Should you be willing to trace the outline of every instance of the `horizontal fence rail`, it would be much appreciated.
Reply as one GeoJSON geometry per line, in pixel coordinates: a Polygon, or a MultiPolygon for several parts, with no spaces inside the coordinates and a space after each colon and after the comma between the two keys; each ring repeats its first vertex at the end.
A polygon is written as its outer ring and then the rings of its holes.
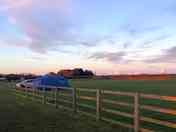
{"type": "Polygon", "coordinates": [[[21,97],[25,97],[37,100],[45,104],[51,104],[57,108],[63,108],[72,111],[76,114],[76,113],[80,113],[94,118],[98,121],[100,120],[114,124],[134,130],[134,132],[154,132],[154,130],[147,129],[142,127],[141,122],[146,122],[166,127],[172,128],[176,130],[176,122],[161,120],[141,115],[141,110],[146,110],[152,112],[158,112],[166,115],[168,114],[176,117],[176,110],[172,108],[162,108],[161,106],[147,105],[141,103],[142,100],[155,100],[172,102],[176,102],[176,96],[163,96],[148,94],[125,92],[105,90],[95,89],[68,88],[62,87],[48,87],[40,86],[40,89],[35,88],[31,89],[27,88],[15,88],[16,95],[20,95],[21,97]],[[132,123],[123,122],[115,118],[120,116],[132,120],[132,123]],[[132,110],[132,112],[128,112],[116,109],[115,107],[122,107],[127,108],[132,110]],[[117,97],[121,97],[130,98],[130,102],[129,102],[114,98],[117,97]],[[107,117],[105,113],[113,115],[113,117],[107,117]],[[113,106],[110,108],[106,105],[113,106]],[[49,88],[51,90],[45,90],[49,88]]]}
{"type": "Polygon", "coordinates": [[[92,101],[96,101],[96,98],[94,97],[84,96],[80,96],[77,98],[82,99],[92,101]]]}
{"type": "Polygon", "coordinates": [[[143,109],[157,112],[168,114],[172,115],[176,115],[176,110],[170,109],[166,108],[168,109],[159,107],[146,105],[141,105],[140,108],[143,109]]]}
{"type": "Polygon", "coordinates": [[[171,101],[176,102],[176,96],[161,96],[157,95],[145,94],[140,94],[141,97],[148,99],[156,99],[166,101],[171,101]]]}
{"type": "Polygon", "coordinates": [[[114,101],[106,99],[103,99],[103,102],[106,103],[114,105],[116,105],[128,107],[134,107],[134,105],[129,103],[124,102],[114,101]]]}
{"type": "Polygon", "coordinates": [[[130,96],[134,97],[135,95],[135,93],[125,92],[115,91],[103,90],[103,93],[106,94],[117,95],[126,96],[130,96]]]}

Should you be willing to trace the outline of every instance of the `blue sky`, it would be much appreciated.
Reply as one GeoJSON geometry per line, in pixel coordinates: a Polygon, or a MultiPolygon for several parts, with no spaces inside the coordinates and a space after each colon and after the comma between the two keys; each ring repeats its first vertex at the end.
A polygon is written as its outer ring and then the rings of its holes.
{"type": "Polygon", "coordinates": [[[81,67],[91,69],[98,74],[106,74],[147,73],[161,73],[165,72],[170,73],[176,73],[175,61],[176,55],[176,4],[175,0],[122,0],[73,0],[17,0],[0,0],[0,59],[1,63],[0,68],[0,73],[24,73],[28,72],[37,73],[46,73],[50,71],[56,71],[63,68],[70,68],[81,67]]]}

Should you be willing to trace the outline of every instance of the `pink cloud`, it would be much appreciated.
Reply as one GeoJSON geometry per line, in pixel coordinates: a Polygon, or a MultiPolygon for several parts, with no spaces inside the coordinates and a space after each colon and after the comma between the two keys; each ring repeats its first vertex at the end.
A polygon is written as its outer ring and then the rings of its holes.
{"type": "Polygon", "coordinates": [[[45,8],[50,8],[52,7],[61,9],[67,11],[65,10],[69,8],[66,8],[66,4],[67,6],[69,2],[67,1],[69,0],[51,0],[53,1],[47,0],[14,0],[16,1],[12,0],[2,0],[1,3],[1,9],[6,10],[15,10],[15,9],[17,10],[21,8],[24,8],[22,9],[32,7],[36,5],[37,6],[45,8]]]}
{"type": "MultiPolygon", "coordinates": [[[[37,52],[40,51],[40,53],[44,53],[53,46],[57,46],[57,44],[53,44],[53,42],[58,41],[56,40],[63,41],[70,38],[71,34],[72,27],[72,23],[70,19],[69,19],[71,11],[69,10],[71,9],[70,4],[70,0],[51,0],[53,1],[47,0],[17,0],[19,1],[10,0],[5,1],[5,0],[2,2],[0,2],[0,8],[2,7],[9,20],[9,22],[16,26],[19,30],[31,40],[31,42],[28,47],[37,52]]],[[[25,41],[24,44],[25,46],[25,41]]]]}

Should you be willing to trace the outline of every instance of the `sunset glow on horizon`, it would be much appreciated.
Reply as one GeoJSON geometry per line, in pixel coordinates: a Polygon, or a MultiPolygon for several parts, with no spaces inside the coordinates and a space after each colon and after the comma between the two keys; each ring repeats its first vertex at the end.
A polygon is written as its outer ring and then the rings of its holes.
{"type": "Polygon", "coordinates": [[[165,1],[157,0],[132,0],[108,0],[93,0],[95,1],[87,0],[51,0],[0,0],[0,73],[27,73],[44,74],[50,72],[56,72],[62,69],[82,68],[91,70],[98,75],[107,74],[137,74],[146,73],[150,74],[169,73],[176,73],[176,0],[170,0],[165,1]]]}

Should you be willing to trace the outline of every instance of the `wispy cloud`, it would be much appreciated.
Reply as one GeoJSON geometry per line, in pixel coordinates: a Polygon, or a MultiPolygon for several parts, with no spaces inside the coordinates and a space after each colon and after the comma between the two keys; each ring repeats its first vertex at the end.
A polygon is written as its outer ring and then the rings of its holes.
{"type": "MultiPolygon", "coordinates": [[[[79,31],[79,27],[80,23],[77,21],[82,21],[75,18],[71,0],[52,0],[52,2],[49,0],[18,0],[18,2],[13,0],[0,0],[0,6],[1,10],[0,11],[7,15],[9,22],[15,24],[18,29],[28,37],[28,41],[21,42],[27,47],[31,49],[32,51],[44,54],[53,49],[58,47],[60,45],[79,45],[90,46],[101,45],[102,43],[106,43],[109,45],[115,45],[123,47],[124,49],[128,48],[133,45],[135,40],[127,40],[129,36],[136,37],[135,39],[141,38],[135,36],[141,35],[145,35],[145,34],[160,30],[162,28],[159,26],[150,26],[138,25],[135,23],[122,25],[119,30],[112,33],[107,34],[107,36],[102,36],[98,38],[94,38],[88,37],[88,39],[84,39],[79,31]],[[122,42],[118,42],[120,38],[125,39],[119,34],[124,31],[130,35],[124,38],[127,39],[122,42]]],[[[153,40],[149,39],[144,42],[144,45],[146,45],[163,38],[156,38],[153,40]]],[[[91,36],[96,36],[95,34],[91,36]]]]}
{"type": "Polygon", "coordinates": [[[127,53],[122,51],[123,52],[99,52],[92,54],[94,55],[89,56],[89,59],[102,60],[102,59],[105,60],[109,61],[113,63],[120,63],[124,61],[124,57],[128,54],[127,53]]]}
{"type": "Polygon", "coordinates": [[[152,33],[150,32],[161,30],[161,27],[159,26],[147,26],[132,24],[125,24],[127,25],[122,25],[120,29],[122,31],[126,32],[130,35],[132,36],[141,35],[148,33],[152,33]]]}
{"type": "Polygon", "coordinates": [[[161,55],[156,56],[150,59],[147,59],[143,62],[152,63],[176,63],[176,59],[175,61],[176,55],[176,46],[174,47],[173,47],[163,51],[161,55]]]}
{"type": "Polygon", "coordinates": [[[125,42],[123,45],[124,50],[125,49],[127,48],[132,44],[130,42],[125,42]]]}
{"type": "Polygon", "coordinates": [[[49,0],[19,0],[18,2],[13,0],[8,0],[3,2],[0,6],[3,10],[3,14],[4,13],[8,16],[9,20],[13,20],[13,24],[14,24],[30,39],[29,48],[36,52],[42,53],[46,53],[48,49],[52,48],[53,46],[57,46],[58,43],[53,43],[58,40],[63,42],[62,45],[67,40],[74,38],[73,29],[74,31],[74,22],[70,19],[71,15],[71,11],[70,10],[71,8],[69,4],[70,1],[66,0],[53,0],[52,2],[49,0]]]}
{"type": "Polygon", "coordinates": [[[162,35],[149,39],[145,41],[144,41],[143,45],[144,47],[152,44],[153,43],[164,40],[172,36],[170,35],[164,35],[166,34],[162,35]]]}

